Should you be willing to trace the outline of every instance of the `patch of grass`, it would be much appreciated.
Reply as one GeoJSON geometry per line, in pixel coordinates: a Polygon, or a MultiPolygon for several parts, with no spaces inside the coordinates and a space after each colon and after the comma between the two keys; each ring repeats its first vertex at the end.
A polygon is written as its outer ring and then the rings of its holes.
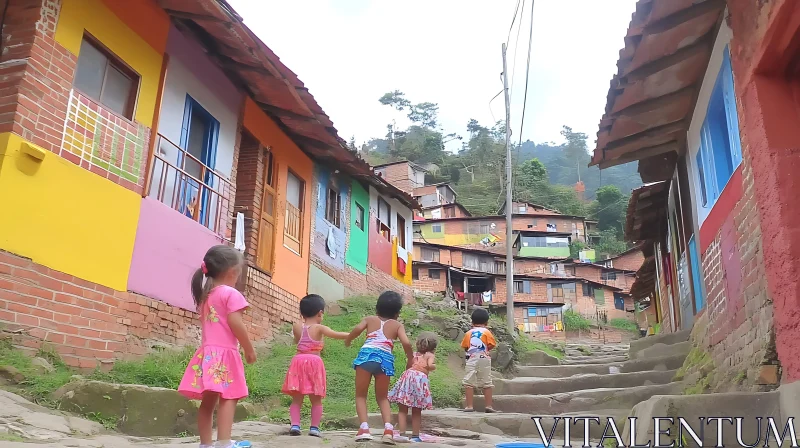
{"type": "Polygon", "coordinates": [[[182,350],[160,350],[140,359],[127,361],[122,360],[115,362],[114,366],[110,372],[95,371],[89,378],[95,380],[125,384],[140,384],[153,387],[159,387],[177,389],[181,379],[189,362],[196,348],[188,347],[182,350]]]}
{"type": "Polygon", "coordinates": [[[118,421],[117,417],[111,416],[106,416],[98,412],[89,412],[84,416],[88,419],[96,422],[101,424],[105,429],[110,430],[116,430],[118,421]]]}
{"type": "Polygon", "coordinates": [[[592,350],[588,347],[582,345],[577,347],[577,350],[585,355],[589,356],[593,354],[592,350]]]}
{"type": "Polygon", "coordinates": [[[46,349],[41,350],[36,355],[46,359],[52,364],[55,370],[51,373],[42,373],[32,365],[30,357],[21,351],[13,348],[11,342],[3,339],[0,343],[0,365],[11,366],[19,370],[24,377],[23,381],[19,384],[21,393],[36,403],[48,406],[55,405],[48,397],[52,392],[70,381],[71,377],[74,373],[52,352],[46,349]]]}
{"type": "Polygon", "coordinates": [[[591,321],[590,321],[578,313],[572,310],[568,310],[563,312],[563,319],[565,330],[567,331],[588,330],[591,326],[591,321]]]}
{"type": "Polygon", "coordinates": [[[653,324],[654,334],[655,335],[656,335],[660,334],[661,330],[661,323],[655,323],[657,324],[653,324]]]}
{"type": "MultiPolygon", "coordinates": [[[[289,364],[296,351],[295,344],[283,342],[278,337],[267,351],[260,352],[256,364],[244,366],[249,390],[247,401],[265,404],[268,411],[267,417],[276,422],[289,422],[288,409],[291,399],[280,392],[289,364]]],[[[364,335],[347,348],[341,340],[326,340],[322,354],[327,374],[327,396],[324,402],[325,412],[323,426],[330,428],[340,425],[342,420],[355,416],[355,385],[352,364],[364,340],[364,335]]],[[[90,379],[125,384],[135,384],[176,389],[195,350],[191,347],[183,350],[162,350],[137,360],[117,362],[109,372],[96,371],[86,377],[90,379]]],[[[37,401],[46,401],[51,393],[68,382],[74,373],[53,354],[46,354],[56,368],[56,373],[41,375],[31,365],[30,358],[7,343],[0,343],[0,365],[12,365],[25,375],[24,393],[37,401]]],[[[448,354],[463,354],[458,342],[440,338],[437,350],[437,370],[430,374],[431,390],[436,407],[459,407],[462,399],[461,382],[456,380],[456,375],[447,365],[448,354]]],[[[372,297],[358,297],[339,302],[342,308],[340,316],[326,315],[323,323],[338,331],[350,331],[364,316],[373,314],[376,299],[372,297]]],[[[415,327],[410,325],[417,317],[416,307],[405,306],[401,315],[413,344],[421,331],[437,331],[434,327],[425,323],[415,327]]],[[[406,358],[401,346],[397,344],[395,350],[396,380],[405,369],[406,358]]],[[[109,427],[117,422],[96,413],[87,417],[109,427]]],[[[453,317],[457,311],[429,311],[428,316],[453,317]]],[[[372,389],[368,399],[369,412],[377,412],[377,408],[372,389]]],[[[303,410],[304,419],[310,417],[310,404],[306,400],[303,410]]]]}
{"type": "Polygon", "coordinates": [[[639,333],[639,327],[637,323],[631,320],[624,318],[614,318],[609,320],[609,326],[618,329],[626,331],[637,334],[639,333]]]}
{"type": "Polygon", "coordinates": [[[686,374],[706,364],[711,361],[710,355],[696,347],[693,347],[688,354],[684,362],[683,366],[680,367],[673,378],[676,382],[685,379],[686,374]]]}
{"type": "Polygon", "coordinates": [[[0,441],[15,442],[24,442],[23,438],[15,434],[7,433],[0,433],[0,441]]]}
{"type": "Polygon", "coordinates": [[[743,384],[744,382],[747,378],[747,372],[743,370],[739,372],[736,375],[733,380],[736,384],[743,384]]]}
{"type": "Polygon", "coordinates": [[[534,340],[527,335],[523,334],[517,340],[514,348],[517,353],[522,353],[535,351],[537,350],[542,351],[549,355],[559,359],[563,359],[565,355],[565,352],[543,342],[534,340]]]}

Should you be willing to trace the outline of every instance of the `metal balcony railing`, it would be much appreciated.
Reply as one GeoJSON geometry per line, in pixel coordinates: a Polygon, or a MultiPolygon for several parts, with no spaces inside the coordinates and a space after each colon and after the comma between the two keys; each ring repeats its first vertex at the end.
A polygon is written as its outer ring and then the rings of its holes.
{"type": "Polygon", "coordinates": [[[147,195],[153,197],[182,214],[198,222],[216,233],[221,234],[226,227],[228,216],[232,209],[230,194],[233,190],[231,182],[197,158],[161,134],[158,134],[153,159],[151,165],[150,179],[147,188],[147,195]]]}

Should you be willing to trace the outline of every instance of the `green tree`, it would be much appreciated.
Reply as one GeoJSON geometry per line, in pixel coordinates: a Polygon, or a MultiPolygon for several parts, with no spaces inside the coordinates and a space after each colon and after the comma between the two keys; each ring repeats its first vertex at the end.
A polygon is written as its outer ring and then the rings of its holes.
{"type": "Polygon", "coordinates": [[[523,163],[519,168],[519,173],[520,181],[524,184],[530,184],[547,180],[548,173],[544,165],[537,159],[533,158],[523,163]]]}
{"type": "Polygon", "coordinates": [[[599,230],[613,230],[619,240],[623,237],[623,229],[627,211],[628,197],[622,193],[618,187],[614,185],[607,185],[600,188],[596,191],[596,202],[592,207],[593,215],[598,221],[598,226],[599,230]]]}
{"type": "Polygon", "coordinates": [[[617,239],[616,232],[612,229],[608,229],[600,232],[600,240],[596,248],[596,250],[602,254],[612,257],[624,252],[628,248],[626,243],[617,239]]]}

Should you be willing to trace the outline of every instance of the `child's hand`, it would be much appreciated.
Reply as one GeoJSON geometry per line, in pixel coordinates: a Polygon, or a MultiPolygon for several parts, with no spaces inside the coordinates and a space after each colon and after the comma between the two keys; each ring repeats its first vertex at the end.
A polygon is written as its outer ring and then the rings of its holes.
{"type": "Polygon", "coordinates": [[[253,364],[257,361],[257,356],[255,350],[248,350],[246,351],[245,352],[245,359],[248,365],[249,364],[253,364]]]}
{"type": "Polygon", "coordinates": [[[348,339],[345,340],[344,343],[346,347],[350,347],[352,342],[352,340],[348,338],[348,339]]]}

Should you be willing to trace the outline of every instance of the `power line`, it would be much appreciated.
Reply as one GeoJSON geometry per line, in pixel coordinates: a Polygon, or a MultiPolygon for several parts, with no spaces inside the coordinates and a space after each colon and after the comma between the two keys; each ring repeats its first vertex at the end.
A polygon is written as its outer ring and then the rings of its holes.
{"type": "MultiPolygon", "coordinates": [[[[510,69],[511,75],[511,83],[509,93],[509,95],[513,97],[513,91],[514,84],[517,55],[519,37],[522,26],[522,20],[518,27],[518,31],[516,37],[515,44],[515,48],[513,61],[513,68],[510,69]]],[[[521,13],[524,13],[525,4],[525,0],[522,0],[522,6],[521,13]]]]}
{"type": "Polygon", "coordinates": [[[529,80],[530,58],[531,58],[532,46],[533,24],[535,0],[531,0],[531,18],[529,38],[528,54],[527,58],[526,67],[526,71],[525,90],[522,111],[521,121],[520,126],[520,130],[519,143],[521,146],[523,136],[522,132],[524,123],[527,99],[528,88],[529,80]]]}
{"type": "Polygon", "coordinates": [[[522,0],[517,0],[517,4],[515,7],[515,11],[508,34],[506,43],[506,47],[507,47],[510,40],[510,36],[517,17],[518,11],[519,13],[519,8],[521,1],[522,0]]]}

